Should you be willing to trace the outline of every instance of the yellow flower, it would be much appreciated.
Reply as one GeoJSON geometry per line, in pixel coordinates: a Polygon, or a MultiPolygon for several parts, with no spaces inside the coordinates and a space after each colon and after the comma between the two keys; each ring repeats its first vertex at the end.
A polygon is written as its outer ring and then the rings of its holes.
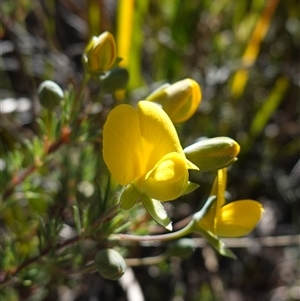
{"type": "Polygon", "coordinates": [[[196,166],[186,159],[174,126],[166,113],[160,107],[153,103],[146,101],[140,101],[136,109],[127,104],[123,104],[116,107],[109,114],[103,130],[103,154],[104,160],[114,179],[121,185],[130,187],[128,194],[135,195],[145,195],[150,198],[162,201],[174,200],[180,196],[185,190],[188,184],[188,169],[198,169],[196,166]]]}
{"type": "Polygon", "coordinates": [[[227,170],[225,168],[218,170],[218,174],[213,186],[211,194],[217,196],[216,202],[204,217],[198,222],[197,226],[210,232],[220,237],[237,237],[244,236],[251,232],[259,221],[264,210],[259,202],[252,200],[241,200],[232,202],[226,205],[224,196],[226,187],[227,177],[227,170]]]}
{"type": "Polygon", "coordinates": [[[94,73],[101,73],[110,69],[114,64],[116,60],[117,55],[116,54],[116,47],[114,38],[112,34],[108,32],[105,32],[97,37],[94,36],[86,47],[84,51],[83,58],[83,62],[89,72],[94,73]]]}
{"type": "Polygon", "coordinates": [[[163,86],[156,90],[145,99],[160,104],[165,111],[169,116],[171,120],[175,123],[180,123],[185,121],[189,119],[196,111],[201,101],[201,91],[200,87],[197,82],[188,78],[177,82],[171,85],[168,84],[163,86]]]}

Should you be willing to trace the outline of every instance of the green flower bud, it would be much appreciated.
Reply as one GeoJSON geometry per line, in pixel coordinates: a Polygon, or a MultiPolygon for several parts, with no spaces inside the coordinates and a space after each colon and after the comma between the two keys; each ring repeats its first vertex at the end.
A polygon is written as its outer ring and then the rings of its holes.
{"type": "Polygon", "coordinates": [[[170,244],[168,249],[167,251],[167,255],[170,256],[175,256],[179,257],[183,259],[188,257],[193,253],[195,246],[193,239],[186,238],[182,238],[170,244]]]}
{"type": "Polygon", "coordinates": [[[104,278],[111,280],[116,280],[120,278],[125,272],[126,268],[126,264],[124,258],[116,251],[112,249],[104,249],[99,251],[96,255],[95,260],[96,267],[100,275],[104,278]]]}
{"type": "Polygon", "coordinates": [[[116,67],[109,71],[103,76],[101,76],[101,84],[102,88],[105,93],[112,93],[118,89],[124,89],[129,79],[129,74],[127,70],[123,68],[116,67]]]}
{"type": "Polygon", "coordinates": [[[93,37],[86,47],[83,54],[83,62],[88,72],[93,73],[101,73],[110,69],[114,64],[116,60],[117,55],[116,54],[116,47],[114,38],[112,34],[108,32],[105,32],[97,37],[93,37]]]}
{"type": "Polygon", "coordinates": [[[193,163],[202,171],[210,171],[220,169],[225,167],[231,164],[237,160],[236,156],[237,156],[240,150],[239,144],[234,140],[230,138],[226,137],[215,137],[217,138],[206,139],[202,140],[191,145],[185,148],[184,151],[187,159],[193,163]]]}
{"type": "Polygon", "coordinates": [[[164,85],[155,91],[145,99],[149,101],[155,102],[161,105],[164,110],[169,116],[171,120],[175,123],[180,123],[185,121],[189,119],[196,111],[201,101],[201,91],[200,87],[197,82],[191,79],[185,79],[175,83],[171,85],[164,85]]]}
{"type": "Polygon", "coordinates": [[[42,82],[39,87],[38,90],[38,97],[41,104],[43,106],[50,111],[54,110],[54,109],[61,101],[64,97],[64,94],[62,90],[55,82],[49,80],[45,80],[47,81],[42,82]]]}

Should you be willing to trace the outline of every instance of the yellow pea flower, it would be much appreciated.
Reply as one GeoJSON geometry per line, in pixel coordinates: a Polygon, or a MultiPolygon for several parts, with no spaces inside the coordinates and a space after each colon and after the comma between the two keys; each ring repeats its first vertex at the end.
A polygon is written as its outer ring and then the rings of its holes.
{"type": "Polygon", "coordinates": [[[217,199],[216,202],[202,219],[197,223],[197,227],[207,230],[220,237],[237,237],[244,236],[251,232],[259,221],[264,210],[262,206],[259,202],[252,200],[240,200],[225,204],[225,200],[224,196],[226,187],[227,177],[227,169],[225,168],[219,170],[210,195],[216,195],[217,199]]]}
{"type": "Polygon", "coordinates": [[[113,66],[115,62],[117,57],[116,52],[116,46],[114,38],[112,34],[108,32],[104,32],[97,37],[93,36],[91,40],[86,47],[84,51],[83,58],[83,62],[86,67],[87,71],[91,73],[100,73],[104,72],[108,70],[113,66]]]}
{"type": "Polygon", "coordinates": [[[199,84],[195,81],[188,78],[177,82],[171,85],[167,84],[162,86],[149,95],[146,100],[160,104],[169,116],[171,120],[175,123],[180,123],[185,121],[189,119],[196,111],[201,101],[201,90],[199,84]]]}
{"type": "Polygon", "coordinates": [[[127,192],[130,197],[135,196],[143,195],[155,200],[164,201],[173,200],[177,198],[184,192],[188,185],[188,169],[197,169],[199,168],[186,159],[174,126],[165,111],[155,104],[147,101],[140,101],[136,109],[131,106],[126,104],[122,104],[114,108],[109,114],[103,129],[103,154],[104,160],[114,179],[121,185],[129,187],[127,192]]]}

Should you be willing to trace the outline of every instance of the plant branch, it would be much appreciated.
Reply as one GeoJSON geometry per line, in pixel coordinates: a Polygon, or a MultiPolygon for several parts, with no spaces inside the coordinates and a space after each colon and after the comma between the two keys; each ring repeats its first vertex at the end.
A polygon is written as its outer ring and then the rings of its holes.
{"type": "MultiPolygon", "coordinates": [[[[33,164],[19,174],[15,176],[9,184],[7,189],[3,194],[2,200],[5,201],[14,191],[16,187],[20,184],[40,166],[40,163],[39,165],[35,164],[33,164]]],[[[62,133],[60,138],[52,143],[48,148],[46,151],[46,155],[47,155],[55,151],[62,145],[68,142],[70,137],[71,131],[70,129],[66,127],[62,129],[62,133]]]]}
{"type": "MultiPolygon", "coordinates": [[[[4,284],[17,274],[23,269],[29,265],[35,262],[38,262],[41,258],[49,253],[53,247],[52,246],[50,242],[47,247],[46,247],[37,255],[28,259],[9,273],[4,274],[4,278],[0,279],[0,284],[4,284]]],[[[63,242],[57,244],[56,249],[56,251],[61,249],[69,245],[77,242],[81,240],[83,238],[78,235],[74,237],[63,242]]]]}
{"type": "MultiPolygon", "coordinates": [[[[31,264],[39,261],[42,257],[46,255],[53,249],[52,242],[49,242],[47,246],[37,255],[33,257],[30,258],[14,269],[9,273],[3,275],[5,276],[1,278],[1,273],[0,276],[0,284],[3,284],[7,282],[19,272],[26,267],[31,264]]],[[[65,247],[77,242],[81,241],[81,240],[89,238],[87,235],[76,235],[76,236],[62,242],[56,244],[55,251],[57,251],[65,247]]],[[[104,222],[112,216],[115,212],[119,205],[115,205],[106,211],[92,226],[93,227],[97,227],[102,222],[104,222]]]]}

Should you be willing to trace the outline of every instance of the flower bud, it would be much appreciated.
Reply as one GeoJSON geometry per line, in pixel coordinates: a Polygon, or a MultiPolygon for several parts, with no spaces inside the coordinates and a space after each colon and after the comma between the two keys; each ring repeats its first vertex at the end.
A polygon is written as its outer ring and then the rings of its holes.
{"type": "Polygon", "coordinates": [[[109,71],[104,75],[100,77],[102,90],[106,93],[112,93],[117,90],[120,89],[124,89],[129,79],[129,74],[127,70],[123,68],[116,67],[109,71]]]}
{"type": "Polygon", "coordinates": [[[189,119],[196,111],[201,101],[201,91],[200,87],[197,82],[191,79],[185,79],[175,83],[171,85],[164,85],[155,91],[145,99],[149,101],[155,102],[161,105],[164,110],[169,116],[174,123],[178,123],[183,122],[189,119]]]}
{"type": "Polygon", "coordinates": [[[110,69],[114,64],[116,60],[116,47],[114,38],[111,33],[107,32],[103,32],[100,36],[96,37],[94,36],[86,47],[83,54],[83,62],[88,72],[93,73],[101,73],[110,69]]]}
{"type": "Polygon", "coordinates": [[[167,251],[168,256],[174,256],[179,257],[183,259],[188,257],[193,253],[195,246],[193,239],[187,238],[184,238],[177,240],[170,244],[170,245],[167,251]]]}
{"type": "Polygon", "coordinates": [[[52,111],[61,101],[64,97],[64,94],[62,90],[55,82],[49,80],[45,80],[47,81],[42,82],[39,87],[38,90],[38,97],[41,104],[43,106],[50,111],[52,111]]]}
{"type": "Polygon", "coordinates": [[[124,258],[116,251],[112,249],[104,249],[99,251],[96,255],[95,260],[95,264],[98,271],[100,275],[104,278],[111,280],[116,280],[120,278],[125,272],[126,268],[126,264],[124,258]]]}
{"type": "Polygon", "coordinates": [[[217,138],[205,139],[197,142],[185,148],[184,151],[187,159],[193,163],[202,171],[208,171],[220,169],[225,167],[229,165],[237,160],[236,156],[237,156],[240,150],[240,147],[238,143],[232,139],[227,137],[215,137],[217,138]]]}

